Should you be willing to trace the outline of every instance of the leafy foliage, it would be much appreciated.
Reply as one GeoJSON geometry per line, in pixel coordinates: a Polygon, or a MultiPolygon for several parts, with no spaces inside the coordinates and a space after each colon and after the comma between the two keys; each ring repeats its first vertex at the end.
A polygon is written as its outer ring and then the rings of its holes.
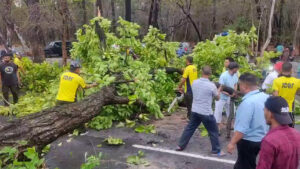
{"type": "Polygon", "coordinates": [[[29,160],[25,161],[19,161],[17,157],[18,157],[18,153],[19,153],[17,149],[13,147],[4,147],[0,152],[0,157],[1,161],[0,168],[5,166],[10,169],[37,169],[41,167],[44,162],[44,158],[40,159],[39,156],[34,147],[30,148],[28,148],[26,152],[24,152],[25,157],[29,160]]]}
{"type": "Polygon", "coordinates": [[[137,155],[129,156],[127,159],[127,163],[136,165],[140,165],[142,164],[146,166],[148,166],[151,164],[143,158],[145,156],[144,152],[140,151],[139,150],[137,155]]]}
{"type": "Polygon", "coordinates": [[[109,145],[121,145],[125,144],[123,140],[119,138],[115,138],[110,136],[103,141],[105,142],[109,145]]]}
{"type": "Polygon", "coordinates": [[[154,125],[150,125],[146,126],[141,125],[136,128],[135,129],[136,132],[139,133],[144,133],[149,134],[150,133],[155,134],[156,133],[155,126],[154,125]]]}
{"type": "Polygon", "coordinates": [[[80,169],[93,169],[98,166],[100,166],[100,161],[102,157],[102,153],[101,152],[97,155],[99,156],[90,156],[88,157],[86,162],[85,163],[81,165],[80,169]]]}

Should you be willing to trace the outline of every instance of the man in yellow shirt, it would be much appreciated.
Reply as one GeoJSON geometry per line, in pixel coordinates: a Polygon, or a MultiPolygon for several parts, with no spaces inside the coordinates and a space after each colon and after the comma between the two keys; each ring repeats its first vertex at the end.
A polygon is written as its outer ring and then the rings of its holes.
{"type": "Polygon", "coordinates": [[[81,65],[76,61],[72,61],[70,65],[70,72],[66,72],[61,75],[59,89],[57,97],[57,104],[59,105],[76,102],[76,97],[77,89],[80,87],[84,89],[91,88],[99,85],[96,83],[94,83],[90,85],[86,85],[86,84],[83,78],[79,76],[81,65]]]}
{"type": "Polygon", "coordinates": [[[22,73],[24,76],[25,72],[24,67],[22,60],[22,57],[20,53],[16,52],[18,53],[14,54],[14,58],[13,62],[17,65],[19,69],[22,73]]]}
{"type": "Polygon", "coordinates": [[[191,87],[193,83],[193,81],[197,79],[198,77],[197,69],[196,66],[193,65],[193,57],[188,56],[186,59],[186,63],[187,67],[184,70],[183,76],[181,81],[178,87],[178,90],[183,93],[184,93],[184,97],[185,103],[187,107],[188,111],[187,113],[187,117],[190,118],[192,104],[193,98],[192,89],[191,87]],[[183,92],[183,90],[182,87],[184,83],[185,87],[183,92]]]}
{"type": "Polygon", "coordinates": [[[288,102],[289,106],[290,115],[292,119],[293,123],[294,124],[290,124],[290,127],[294,127],[295,121],[293,112],[294,106],[293,106],[295,98],[296,93],[297,91],[300,87],[300,80],[293,77],[291,77],[292,73],[292,64],[288,62],[285,62],[282,66],[282,76],[274,80],[273,85],[272,87],[274,92],[273,93],[274,96],[280,96],[282,97],[288,102]]]}

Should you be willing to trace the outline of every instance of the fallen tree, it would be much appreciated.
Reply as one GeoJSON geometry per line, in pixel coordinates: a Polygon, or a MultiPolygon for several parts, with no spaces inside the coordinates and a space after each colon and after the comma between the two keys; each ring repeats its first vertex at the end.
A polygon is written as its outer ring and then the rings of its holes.
{"type": "MultiPolygon", "coordinates": [[[[85,123],[89,122],[92,118],[96,117],[104,106],[108,105],[119,104],[128,104],[130,100],[126,97],[116,96],[115,87],[109,86],[111,87],[104,87],[98,92],[88,97],[80,102],[59,106],[34,114],[18,119],[2,122],[0,125],[0,147],[9,146],[13,146],[19,149],[20,152],[23,152],[26,148],[34,146],[39,150],[40,150],[45,146],[49,144],[55,140],[59,137],[68,133],[72,131],[85,123]],[[19,143],[26,140],[26,145],[19,143]]],[[[144,106],[140,101],[136,101],[135,105],[138,104],[144,106]]]]}

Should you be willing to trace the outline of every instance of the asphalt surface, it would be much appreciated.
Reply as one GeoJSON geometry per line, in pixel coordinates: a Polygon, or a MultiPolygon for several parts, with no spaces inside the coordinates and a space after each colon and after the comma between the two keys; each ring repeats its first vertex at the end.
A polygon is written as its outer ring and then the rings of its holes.
{"type": "MultiPolygon", "coordinates": [[[[180,154],[173,154],[177,151],[173,151],[176,147],[179,138],[184,128],[187,123],[184,111],[180,111],[170,116],[168,116],[161,120],[153,121],[152,124],[156,126],[157,134],[147,134],[135,133],[133,129],[129,128],[113,128],[101,131],[89,130],[87,134],[82,136],[77,136],[67,135],[60,138],[51,144],[51,151],[45,156],[48,169],[54,169],[57,167],[60,169],[79,169],[82,163],[84,163],[86,157],[90,155],[95,155],[102,151],[103,155],[99,169],[154,169],[233,169],[233,163],[237,157],[236,152],[232,155],[227,154],[225,157],[218,158],[210,155],[211,145],[208,137],[201,137],[200,132],[196,131],[189,144],[185,150],[180,154]],[[126,164],[127,156],[136,155],[139,150],[142,150],[145,154],[145,158],[150,164],[150,166],[139,165],[139,166],[126,164]],[[126,145],[116,146],[110,146],[102,142],[109,136],[122,138],[126,145]],[[96,147],[101,143],[102,147],[96,147]]],[[[225,152],[228,140],[221,135],[220,141],[225,152]]],[[[300,130],[300,126],[296,127],[300,130]]]]}

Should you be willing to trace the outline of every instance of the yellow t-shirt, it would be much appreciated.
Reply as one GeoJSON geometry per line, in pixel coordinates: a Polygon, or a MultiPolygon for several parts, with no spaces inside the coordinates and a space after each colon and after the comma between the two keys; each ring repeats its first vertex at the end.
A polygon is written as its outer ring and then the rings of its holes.
{"type": "Polygon", "coordinates": [[[23,63],[19,58],[15,57],[14,59],[14,63],[19,67],[17,68],[21,68],[18,70],[23,69],[23,63]]]}
{"type": "Polygon", "coordinates": [[[62,101],[71,102],[75,102],[76,93],[79,86],[80,86],[83,88],[87,87],[86,86],[85,82],[82,77],[81,78],[78,74],[70,72],[66,72],[61,75],[60,81],[59,92],[58,90],[57,100],[62,101]]]}
{"type": "Polygon", "coordinates": [[[192,85],[194,80],[196,80],[198,77],[197,69],[196,66],[192,65],[190,65],[186,67],[183,74],[183,78],[187,79],[186,80],[185,85],[185,93],[189,91],[190,92],[192,91],[191,88],[192,85]]]}
{"type": "Polygon", "coordinates": [[[293,77],[287,77],[283,76],[274,80],[273,83],[272,89],[276,91],[278,91],[278,95],[282,97],[288,102],[290,111],[291,113],[293,110],[293,103],[295,99],[295,96],[297,91],[300,87],[300,80],[293,77]]]}

